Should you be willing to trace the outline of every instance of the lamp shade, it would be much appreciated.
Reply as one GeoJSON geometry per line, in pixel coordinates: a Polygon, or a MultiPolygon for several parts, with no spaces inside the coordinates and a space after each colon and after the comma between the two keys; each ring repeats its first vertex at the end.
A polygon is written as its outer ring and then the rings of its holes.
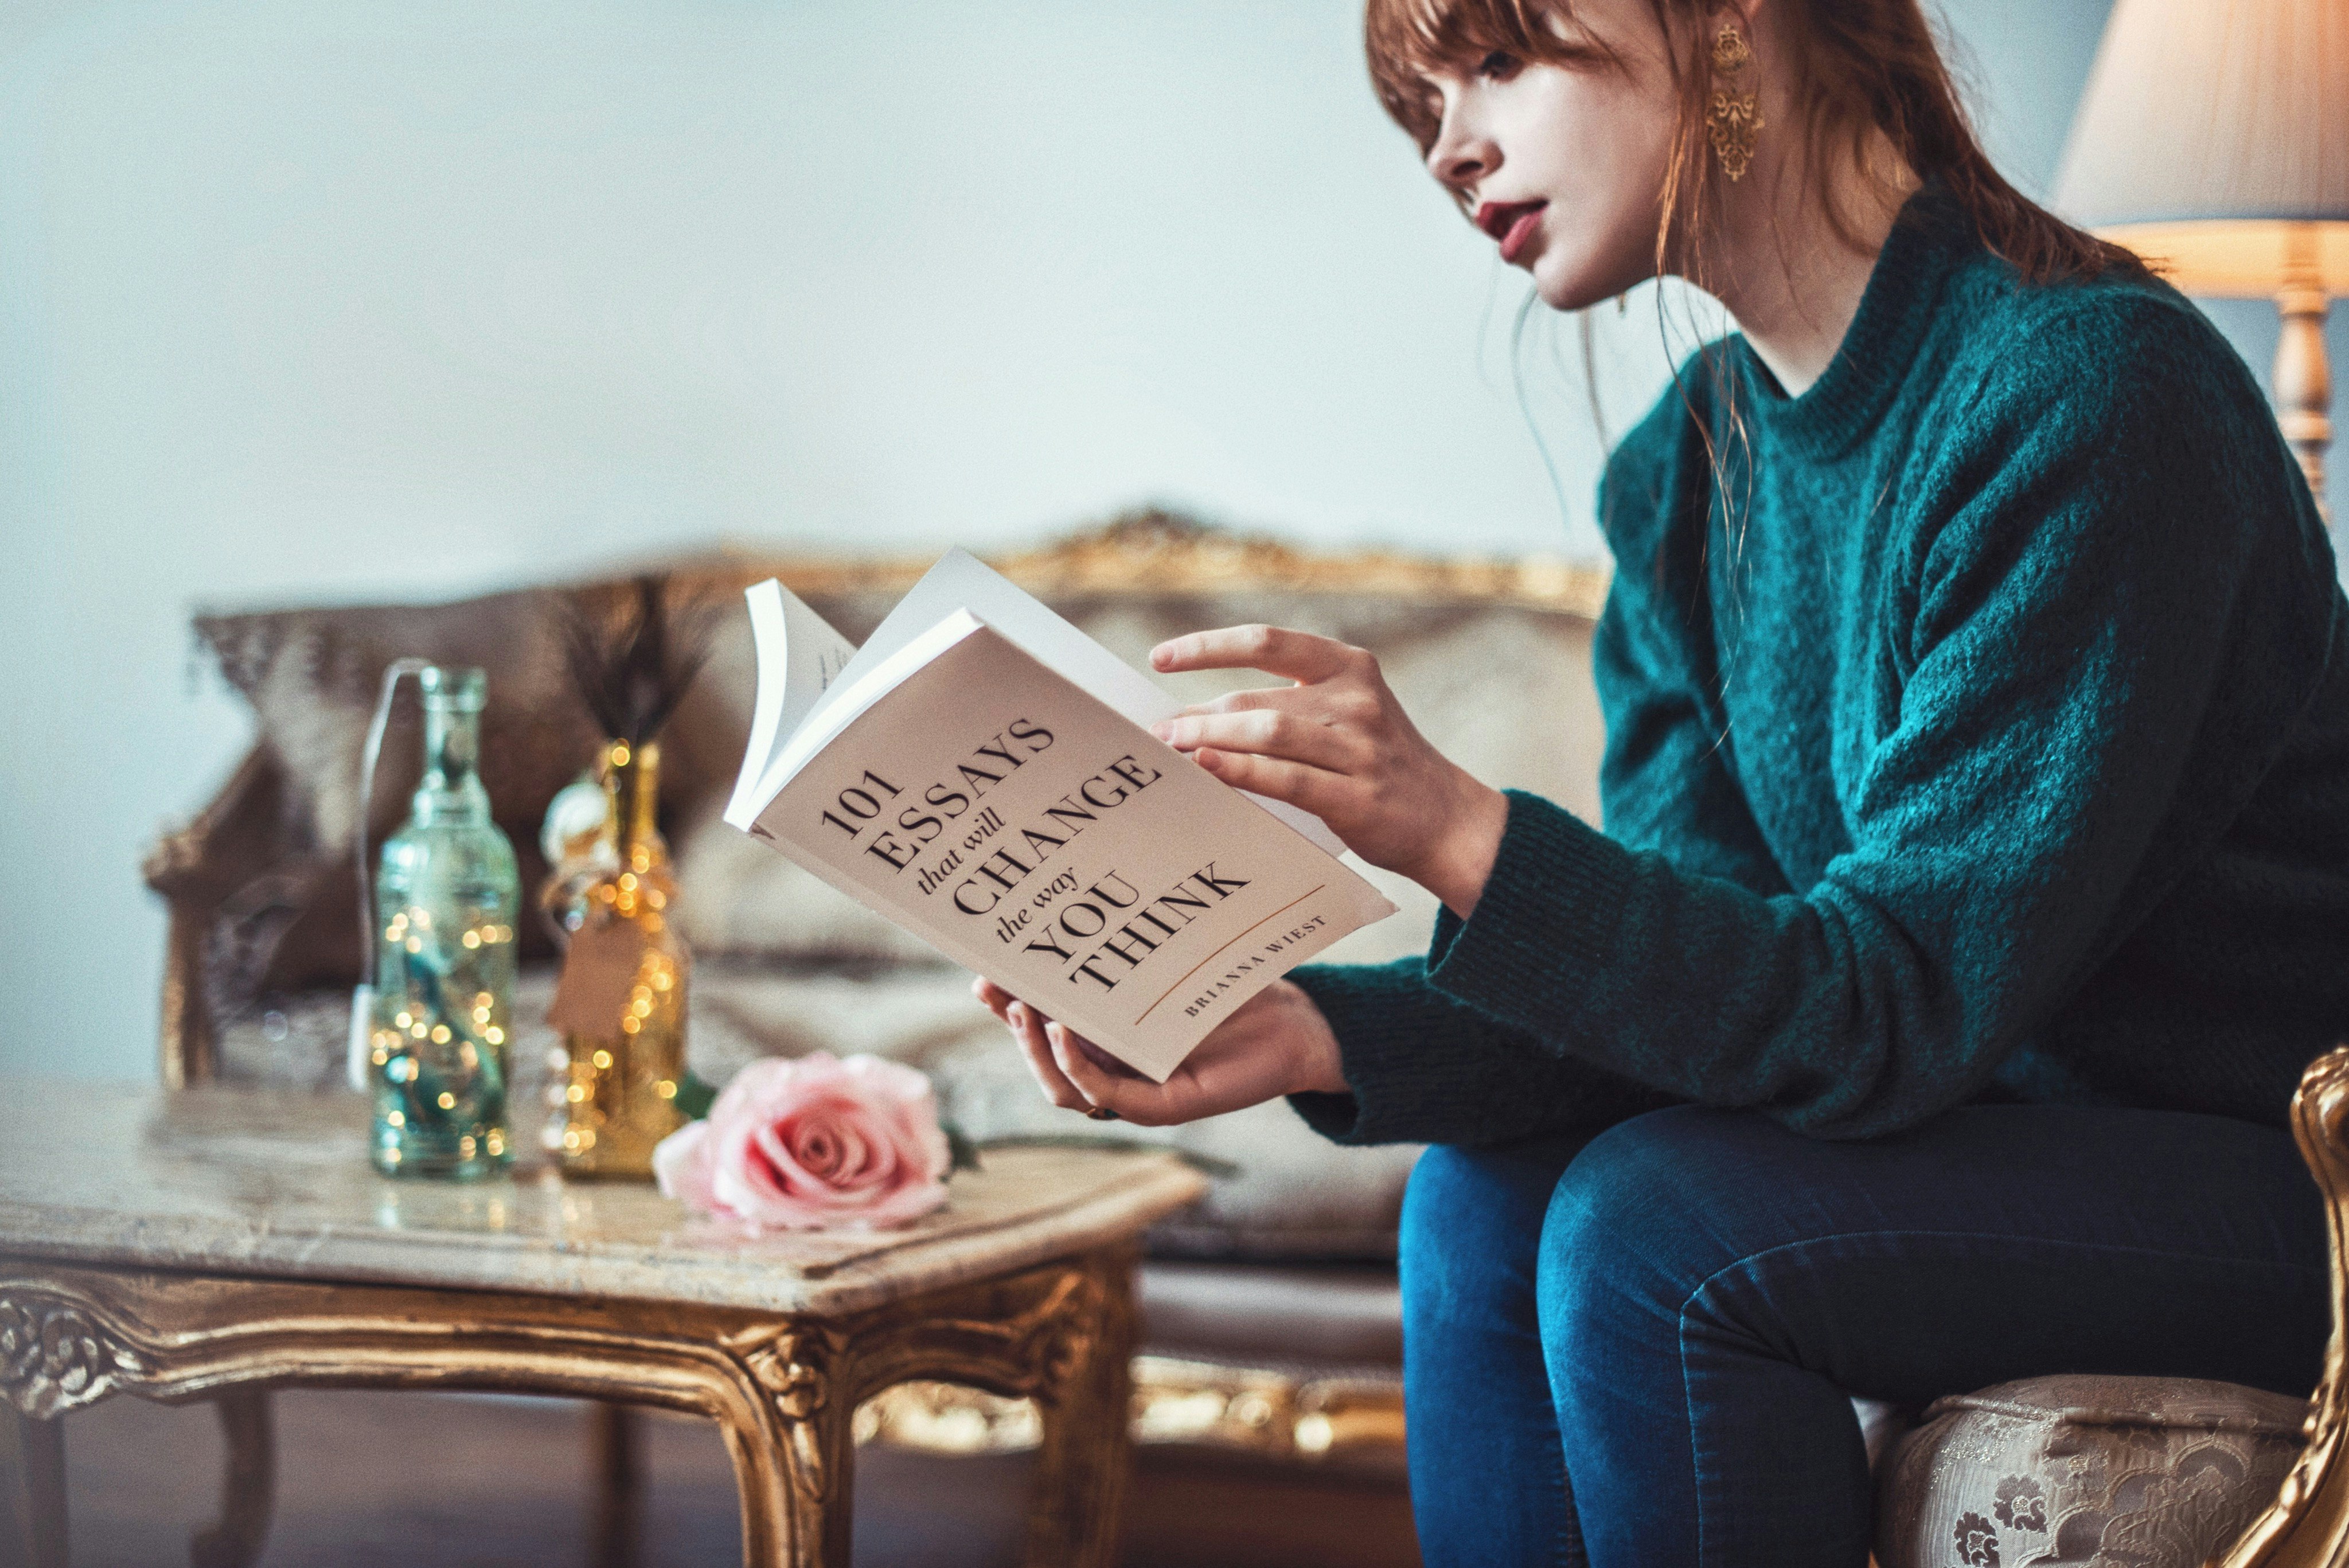
{"type": "Polygon", "coordinates": [[[2270,296],[2287,285],[2349,295],[2349,0],[2116,0],[2057,175],[2054,203],[2066,217],[2161,263],[2178,286],[2193,294],[2270,296]]]}

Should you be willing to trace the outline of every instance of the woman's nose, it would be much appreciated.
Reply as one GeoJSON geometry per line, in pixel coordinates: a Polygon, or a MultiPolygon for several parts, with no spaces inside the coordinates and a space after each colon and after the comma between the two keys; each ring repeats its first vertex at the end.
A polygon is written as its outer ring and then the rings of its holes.
{"type": "Polygon", "coordinates": [[[1446,187],[1464,192],[1492,174],[1500,162],[1499,151],[1488,138],[1468,133],[1447,122],[1428,152],[1426,164],[1433,177],[1446,187]]]}

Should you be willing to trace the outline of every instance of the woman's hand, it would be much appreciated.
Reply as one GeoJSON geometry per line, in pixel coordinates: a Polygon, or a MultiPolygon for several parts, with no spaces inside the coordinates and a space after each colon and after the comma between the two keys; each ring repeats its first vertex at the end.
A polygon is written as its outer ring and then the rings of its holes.
{"type": "Polygon", "coordinates": [[[974,981],[974,994],[1010,1028],[1047,1097],[1061,1108],[1082,1111],[1102,1106],[1124,1120],[1146,1127],[1176,1124],[1243,1108],[1288,1094],[1309,1091],[1346,1092],[1335,1037],[1323,1015],[1301,989],[1288,981],[1277,982],[1244,1003],[1204,1039],[1164,1085],[1155,1084],[983,978],[974,981]]]}
{"type": "Polygon", "coordinates": [[[1506,798],[1444,758],[1418,732],[1390,690],[1372,654],[1330,639],[1260,625],[1206,631],[1172,639],[1153,649],[1152,664],[1160,672],[1250,668],[1292,679],[1292,687],[1234,692],[1153,726],[1157,736],[1234,786],[1289,803],[1319,816],[1349,847],[1371,863],[1404,875],[1426,888],[1464,919],[1472,913],[1491,869],[1507,820],[1506,798]]]}

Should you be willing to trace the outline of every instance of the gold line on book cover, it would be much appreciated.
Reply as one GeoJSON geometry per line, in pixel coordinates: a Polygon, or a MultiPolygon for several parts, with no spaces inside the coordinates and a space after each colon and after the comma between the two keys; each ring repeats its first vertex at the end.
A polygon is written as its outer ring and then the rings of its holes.
{"type": "Polygon", "coordinates": [[[1291,909],[1321,892],[1330,885],[1325,881],[1257,922],[1197,963],[1133,1020],[1136,1026],[1201,970],[1291,909]]]}

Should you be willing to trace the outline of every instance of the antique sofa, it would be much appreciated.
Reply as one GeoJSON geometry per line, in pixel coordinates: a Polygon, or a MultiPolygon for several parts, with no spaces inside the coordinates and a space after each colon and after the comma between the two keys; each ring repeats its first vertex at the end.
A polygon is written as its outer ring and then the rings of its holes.
{"type": "MultiPolygon", "coordinates": [[[[498,813],[536,884],[538,821],[554,792],[580,773],[598,738],[564,688],[555,616],[564,597],[602,603],[626,586],[604,581],[519,591],[449,606],[285,610],[200,618],[196,632],[257,716],[256,743],[218,796],[154,849],[146,874],[171,909],[160,1071],[170,1085],[230,1078],[329,1088],[340,1083],[347,994],[356,971],[351,857],[359,743],[381,668],[402,654],[483,666],[491,678],[481,765],[498,813]]],[[[1330,1147],[1277,1104],[1186,1128],[1113,1133],[1172,1142],[1216,1175],[1210,1196],[1154,1232],[1141,1282],[1145,1343],[1135,1365],[1134,1437],[1149,1447],[1217,1455],[1271,1475],[1334,1475],[1394,1493],[1402,1488],[1401,1331],[1393,1265],[1395,1216],[1416,1149],[1330,1147]]],[[[1885,1568],[2039,1563],[2163,1565],[2198,1562],[2240,1534],[2230,1565],[2349,1563],[2349,1480],[2340,1476],[2342,1344],[2339,1329],[2314,1402],[2221,1386],[2053,1378],[1945,1399],[1894,1445],[1907,1413],[1861,1407],[1881,1481],[1878,1555],[1885,1568]]],[[[854,639],[864,635],[926,562],[769,558],[747,553],[664,564],[673,601],[717,607],[711,658],[665,739],[663,821],[678,860],[684,926],[694,946],[691,1064],[715,1082],[757,1054],[874,1050],[928,1070],[952,1121],[977,1141],[1094,1132],[1043,1104],[1003,1034],[938,955],[716,820],[742,748],[753,677],[740,587],[775,574],[854,639]]],[[[1304,554],[1150,512],[995,565],[1129,658],[1176,631],[1259,619],[1302,627],[1369,647],[1429,737],[1490,783],[1536,789],[1595,820],[1601,726],[1588,677],[1589,637],[1606,585],[1599,568],[1304,554]]],[[[864,1414],[864,1429],[888,1441],[962,1451],[1019,1447],[1033,1426],[1022,1407],[970,1391],[916,1386],[885,1396],[864,1414]]],[[[2337,1204],[2348,1162],[2349,1055],[2314,1065],[2296,1114],[2312,1168],[2337,1204]]],[[[543,932],[527,932],[516,1063],[518,1123],[539,1115],[551,950],[543,932]]],[[[1422,891],[1374,872],[1403,913],[1348,940],[1332,959],[1381,960],[1422,946],[1434,909],[1422,891]]],[[[413,780],[414,732],[394,724],[368,835],[393,827],[413,780]]],[[[1204,695],[1220,688],[1212,675],[1175,683],[1204,695]]]]}

